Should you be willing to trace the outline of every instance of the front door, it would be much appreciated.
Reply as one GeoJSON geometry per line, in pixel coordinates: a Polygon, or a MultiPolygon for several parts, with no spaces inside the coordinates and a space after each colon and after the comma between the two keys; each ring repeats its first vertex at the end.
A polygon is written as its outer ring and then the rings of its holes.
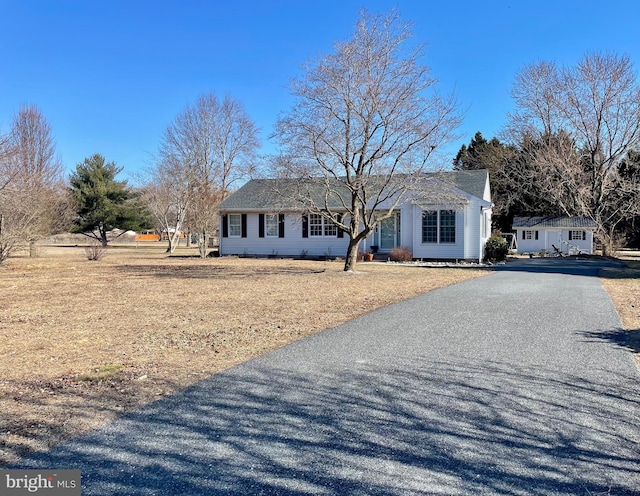
{"type": "Polygon", "coordinates": [[[393,216],[381,222],[379,232],[379,249],[382,251],[390,251],[397,246],[399,223],[398,215],[393,215],[393,216]]]}

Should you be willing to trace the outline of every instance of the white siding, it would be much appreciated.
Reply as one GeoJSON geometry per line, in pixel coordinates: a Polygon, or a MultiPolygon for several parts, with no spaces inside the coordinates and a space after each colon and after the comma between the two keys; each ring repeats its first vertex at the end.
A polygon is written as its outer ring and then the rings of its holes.
{"type": "Polygon", "coordinates": [[[412,204],[408,203],[403,205],[401,209],[401,246],[412,249],[413,245],[414,234],[413,225],[413,210],[414,208],[412,204]]]}
{"type": "Polygon", "coordinates": [[[472,201],[464,208],[465,227],[464,242],[464,259],[478,259],[480,251],[482,221],[480,205],[476,201],[472,201]]]}
{"type": "Polygon", "coordinates": [[[567,247],[570,251],[573,245],[580,250],[587,253],[592,254],[593,250],[593,231],[586,231],[585,240],[569,240],[568,235],[568,231],[565,239],[566,239],[571,246],[566,246],[568,245],[563,246],[563,249],[567,247]]]}
{"type": "Polygon", "coordinates": [[[247,237],[220,237],[220,255],[294,256],[300,256],[306,249],[306,254],[310,256],[345,256],[348,245],[348,238],[326,237],[320,238],[312,237],[302,238],[302,214],[295,212],[285,213],[284,219],[285,227],[284,238],[268,237],[259,238],[259,213],[247,213],[247,237]]]}
{"type": "Polygon", "coordinates": [[[593,231],[582,229],[571,229],[579,231],[586,231],[586,240],[569,240],[569,229],[555,229],[551,228],[541,229],[537,229],[538,233],[538,239],[527,240],[523,239],[523,231],[536,231],[536,229],[519,228],[516,230],[517,240],[517,251],[519,254],[528,253],[537,253],[545,249],[550,254],[554,253],[554,246],[565,254],[573,253],[576,250],[591,254],[593,249],[593,231]]]}
{"type": "MultiPolygon", "coordinates": [[[[400,230],[401,240],[400,245],[411,249],[414,258],[437,259],[470,259],[477,260],[484,249],[484,244],[490,231],[490,210],[482,211],[480,207],[482,200],[472,197],[466,205],[444,205],[423,207],[429,210],[456,210],[456,243],[422,243],[422,207],[407,202],[400,209],[400,230]],[[486,216],[489,227],[483,232],[482,214],[486,216]]],[[[298,212],[288,212],[284,214],[285,234],[284,238],[268,237],[259,237],[259,213],[247,213],[247,237],[220,237],[220,255],[284,256],[300,256],[304,253],[309,256],[345,256],[348,245],[348,237],[302,237],[302,215],[298,212]]],[[[374,240],[373,234],[360,244],[361,251],[368,251],[374,240]]]]}
{"type": "Polygon", "coordinates": [[[424,207],[425,210],[431,210],[456,209],[456,243],[422,243],[422,208],[417,205],[413,207],[413,213],[412,217],[413,221],[413,258],[440,259],[465,259],[465,253],[464,247],[465,231],[464,212],[460,207],[456,208],[451,206],[434,206],[424,207]]]}
{"type": "Polygon", "coordinates": [[[459,259],[478,260],[483,254],[486,241],[490,235],[491,217],[490,209],[481,209],[481,205],[477,198],[472,198],[467,205],[454,207],[445,205],[424,207],[414,206],[412,216],[413,221],[412,236],[414,258],[453,259],[459,259]],[[456,244],[440,243],[422,243],[422,210],[433,210],[456,209],[456,244]],[[483,215],[486,220],[483,222],[483,215]]]}

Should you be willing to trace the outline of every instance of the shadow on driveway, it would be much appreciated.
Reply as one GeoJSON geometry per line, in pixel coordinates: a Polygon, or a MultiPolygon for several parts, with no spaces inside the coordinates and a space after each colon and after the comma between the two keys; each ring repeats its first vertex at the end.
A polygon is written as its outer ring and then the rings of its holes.
{"type": "Polygon", "coordinates": [[[603,341],[608,342],[636,353],[640,353],[640,329],[634,330],[616,329],[609,331],[586,331],[578,333],[586,340],[592,342],[603,341]]]}
{"type": "Polygon", "coordinates": [[[619,261],[595,256],[574,256],[570,257],[550,257],[526,259],[517,259],[513,258],[509,259],[505,265],[499,265],[495,268],[500,271],[511,271],[541,273],[557,273],[571,275],[590,276],[597,277],[602,269],[620,269],[625,268],[625,264],[619,261]]]}
{"type": "Polygon", "coordinates": [[[234,495],[263,494],[289,496],[305,494],[396,495],[425,494],[522,494],[553,495],[636,494],[640,485],[636,417],[639,395],[635,377],[614,377],[618,387],[552,371],[470,359],[465,362],[442,361],[423,363],[417,359],[399,359],[396,365],[380,367],[362,363],[357,369],[305,376],[280,368],[256,366],[228,371],[125,417],[101,431],[26,461],[20,468],[41,467],[81,468],[84,494],[171,495],[234,495]],[[574,410],[567,412],[568,398],[574,410]]]}

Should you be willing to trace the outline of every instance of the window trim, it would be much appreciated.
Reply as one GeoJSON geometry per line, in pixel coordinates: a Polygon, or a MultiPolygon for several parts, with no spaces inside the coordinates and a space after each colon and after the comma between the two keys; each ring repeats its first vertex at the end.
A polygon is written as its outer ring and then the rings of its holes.
{"type": "Polygon", "coordinates": [[[330,221],[329,219],[322,215],[317,213],[309,213],[307,219],[307,230],[309,238],[337,238],[339,230],[336,224],[330,221]]]}
{"type": "Polygon", "coordinates": [[[438,234],[439,215],[438,210],[423,210],[422,213],[422,244],[438,244],[439,241],[438,234]],[[432,217],[435,216],[435,224],[429,224],[425,226],[425,221],[427,217],[432,217]],[[429,228],[430,234],[435,235],[433,240],[431,236],[429,240],[426,240],[427,236],[424,235],[426,234],[425,230],[429,228]]]}
{"type": "Polygon", "coordinates": [[[278,214],[265,214],[265,221],[264,229],[265,237],[270,238],[279,238],[279,226],[280,220],[278,214]],[[269,232],[271,228],[272,232],[269,232]]]}
{"type": "Polygon", "coordinates": [[[586,230],[575,229],[571,229],[570,231],[569,229],[569,241],[586,241],[586,230]]]}
{"type": "Polygon", "coordinates": [[[439,209],[422,210],[421,240],[423,245],[456,245],[457,241],[458,213],[455,209],[450,209],[443,208],[439,209]],[[442,214],[450,214],[452,221],[452,225],[444,225],[442,222],[442,214]],[[435,217],[435,224],[425,225],[426,216],[435,217]],[[429,229],[431,235],[436,235],[427,241],[426,238],[427,229],[429,229]],[[450,236],[444,241],[446,229],[450,236]]]}
{"type": "Polygon", "coordinates": [[[455,245],[456,241],[457,217],[455,209],[443,209],[439,211],[439,243],[444,244],[455,245]],[[452,218],[452,223],[447,225],[444,224],[442,218],[444,212],[451,220],[452,218]],[[443,241],[446,232],[448,235],[448,239],[443,241]]]}
{"type": "Polygon", "coordinates": [[[227,218],[228,226],[228,237],[234,238],[238,238],[242,237],[242,214],[236,213],[230,213],[227,218]],[[232,219],[237,219],[237,225],[232,224],[232,219]],[[237,227],[237,234],[234,234],[231,230],[237,227]]]}

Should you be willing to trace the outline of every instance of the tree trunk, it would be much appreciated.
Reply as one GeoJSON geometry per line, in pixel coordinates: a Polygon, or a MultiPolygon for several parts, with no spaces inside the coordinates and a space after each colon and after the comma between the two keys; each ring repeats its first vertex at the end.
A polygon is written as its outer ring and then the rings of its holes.
{"type": "Polygon", "coordinates": [[[350,239],[344,266],[344,271],[354,271],[356,266],[357,261],[358,251],[360,241],[355,239],[350,239]]]}
{"type": "Polygon", "coordinates": [[[206,231],[203,230],[202,233],[199,233],[198,238],[198,243],[199,253],[201,258],[206,258],[207,246],[207,239],[208,237],[206,231]]]}
{"type": "Polygon", "coordinates": [[[175,233],[170,233],[169,236],[170,253],[174,253],[177,246],[178,246],[180,238],[177,230],[173,232],[175,233]]]}
{"type": "Polygon", "coordinates": [[[30,258],[37,258],[38,256],[38,252],[37,245],[35,240],[30,240],[29,243],[29,254],[30,258]]]}

